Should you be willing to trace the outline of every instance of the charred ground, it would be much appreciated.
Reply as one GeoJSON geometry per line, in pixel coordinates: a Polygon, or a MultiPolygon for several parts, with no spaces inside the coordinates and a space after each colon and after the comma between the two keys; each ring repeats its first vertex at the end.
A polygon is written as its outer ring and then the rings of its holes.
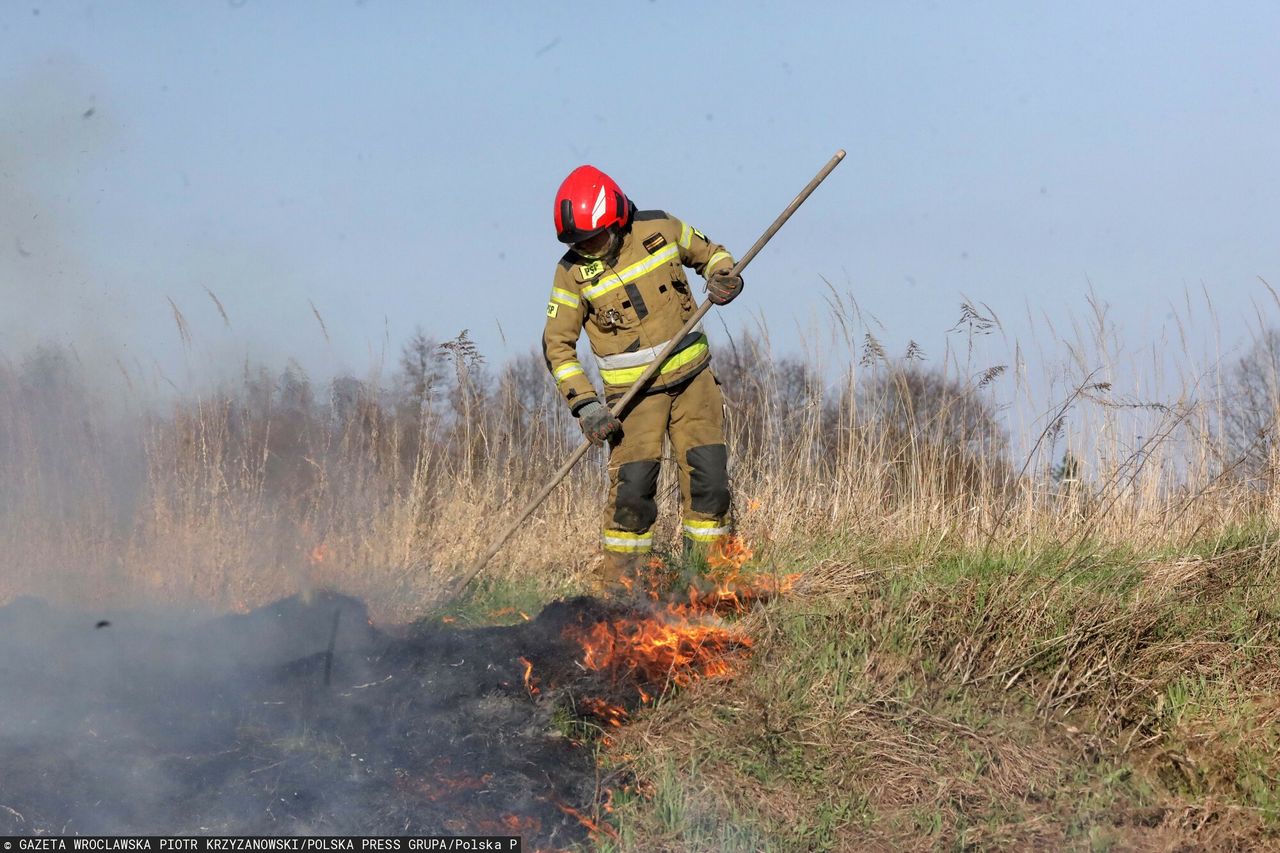
{"type": "Polygon", "coordinates": [[[0,833],[308,833],[341,834],[519,833],[537,847],[563,847],[588,837],[581,816],[594,814],[602,792],[589,735],[588,697],[626,708],[650,685],[584,666],[573,636],[596,624],[626,618],[627,608],[584,597],[553,603],[532,620],[511,626],[462,629],[442,624],[383,630],[372,625],[360,600],[320,593],[307,600],[288,598],[246,614],[198,620],[171,612],[95,614],[58,609],[38,599],[19,599],[0,610],[0,833]]]}

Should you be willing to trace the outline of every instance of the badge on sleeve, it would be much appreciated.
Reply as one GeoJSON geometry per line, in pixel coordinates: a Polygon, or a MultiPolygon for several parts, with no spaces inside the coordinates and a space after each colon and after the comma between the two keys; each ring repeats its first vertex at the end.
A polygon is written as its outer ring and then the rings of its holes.
{"type": "Polygon", "coordinates": [[[694,227],[692,230],[693,234],[700,238],[706,242],[710,242],[704,233],[694,227]]]}
{"type": "Polygon", "coordinates": [[[552,318],[556,318],[558,311],[558,304],[554,302],[549,302],[546,313],[547,317],[552,318]]]}

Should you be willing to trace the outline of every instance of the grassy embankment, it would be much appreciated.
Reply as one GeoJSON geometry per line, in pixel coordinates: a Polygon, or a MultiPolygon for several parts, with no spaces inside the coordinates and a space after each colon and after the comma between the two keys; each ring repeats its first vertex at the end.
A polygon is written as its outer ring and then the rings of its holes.
{"type": "Polygon", "coordinates": [[[820,549],[777,562],[807,573],[790,597],[746,617],[742,626],[757,639],[753,658],[736,679],[673,695],[621,733],[603,755],[606,765],[631,767],[637,777],[630,793],[616,798],[613,819],[622,839],[608,850],[1253,849],[1280,845],[1280,581],[1274,540],[1242,533],[1173,554],[1140,556],[1124,549],[1096,548],[1074,557],[1039,549],[997,557],[944,549],[895,553],[832,538],[820,549]]]}

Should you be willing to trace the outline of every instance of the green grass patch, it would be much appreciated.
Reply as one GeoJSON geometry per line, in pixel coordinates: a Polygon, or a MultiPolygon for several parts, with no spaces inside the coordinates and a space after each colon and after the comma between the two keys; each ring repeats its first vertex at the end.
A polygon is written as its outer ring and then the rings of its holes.
{"type": "Polygon", "coordinates": [[[534,617],[550,601],[557,597],[576,594],[577,590],[553,588],[538,580],[525,577],[514,579],[488,577],[477,579],[460,598],[442,604],[424,614],[415,624],[422,626],[444,623],[470,627],[507,624],[514,624],[534,617]]]}
{"type": "MultiPolygon", "coordinates": [[[[1221,541],[1180,557],[1135,554],[1121,549],[998,555],[937,550],[929,562],[899,561],[865,546],[851,563],[847,585],[836,571],[827,587],[784,598],[742,624],[758,636],[753,659],[730,685],[701,685],[678,695],[622,732],[619,750],[644,742],[630,765],[648,796],[630,795],[615,812],[624,850],[815,850],[873,848],[1109,850],[1196,842],[1248,848],[1280,844],[1280,752],[1271,690],[1280,664],[1275,618],[1280,576],[1265,539],[1250,531],[1223,549],[1221,541]]],[[[812,562],[830,561],[836,539],[815,545],[812,562]]]]}

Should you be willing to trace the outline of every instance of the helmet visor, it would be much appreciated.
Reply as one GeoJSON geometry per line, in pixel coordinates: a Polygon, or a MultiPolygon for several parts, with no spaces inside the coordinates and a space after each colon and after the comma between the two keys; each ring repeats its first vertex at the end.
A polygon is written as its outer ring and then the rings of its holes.
{"type": "Polygon", "coordinates": [[[616,233],[611,229],[603,229],[588,237],[573,243],[573,248],[576,253],[588,259],[597,259],[609,256],[614,248],[616,233]]]}

